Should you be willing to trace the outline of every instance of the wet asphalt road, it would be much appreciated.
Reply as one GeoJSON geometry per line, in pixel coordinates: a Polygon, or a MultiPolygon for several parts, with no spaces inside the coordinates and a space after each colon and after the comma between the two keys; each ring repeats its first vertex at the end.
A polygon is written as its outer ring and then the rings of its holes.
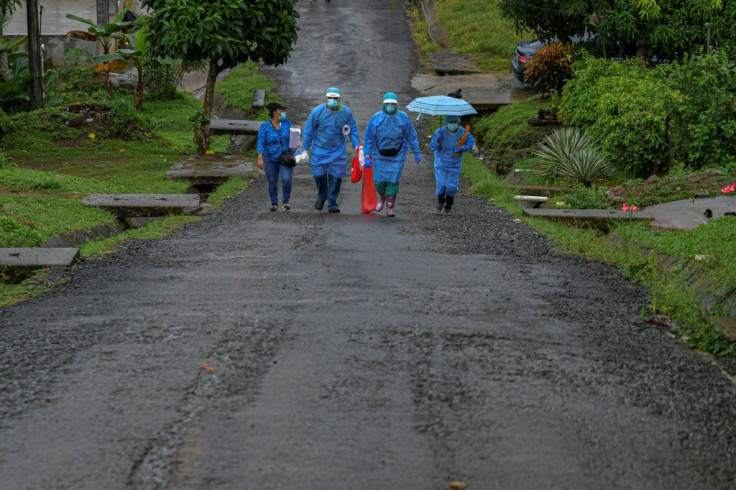
{"type": "MultiPolygon", "coordinates": [[[[544,238],[490,203],[469,196],[464,184],[454,216],[433,215],[433,174],[426,158],[420,168],[407,164],[394,219],[359,214],[358,187],[345,182],[341,215],[312,210],[314,190],[307,168],[297,168],[292,211],[270,213],[264,179],[202,221],[157,242],[130,242],[120,253],[76,266],[70,282],[45,295],[0,312],[0,486],[5,489],[97,488],[444,489],[457,479],[472,489],[555,488],[727,489],[736,486],[736,388],[711,358],[685,348],[668,331],[645,324],[640,315],[648,297],[611,267],[557,254],[544,238]]],[[[362,129],[386,90],[396,91],[403,106],[412,98],[408,81],[416,63],[401,10],[392,9],[390,1],[335,0],[300,4],[302,35],[290,63],[269,71],[279,79],[290,117],[301,123],[328,85],[340,86],[362,129]]]]}

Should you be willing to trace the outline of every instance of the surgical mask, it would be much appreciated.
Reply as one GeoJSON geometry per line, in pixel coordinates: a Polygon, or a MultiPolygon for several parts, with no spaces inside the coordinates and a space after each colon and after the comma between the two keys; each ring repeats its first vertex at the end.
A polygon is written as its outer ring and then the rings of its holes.
{"type": "Polygon", "coordinates": [[[394,115],[397,111],[397,105],[395,104],[387,103],[389,104],[384,104],[384,112],[389,115],[394,115]]]}
{"type": "Polygon", "coordinates": [[[285,111],[281,113],[279,119],[282,120],[286,120],[287,118],[286,112],[285,111]]]}
{"type": "Polygon", "coordinates": [[[457,131],[458,127],[458,123],[447,123],[446,127],[448,131],[453,132],[457,131]]]}
{"type": "Polygon", "coordinates": [[[332,109],[337,108],[339,104],[337,100],[335,99],[327,99],[327,103],[326,104],[328,108],[332,109]]]}

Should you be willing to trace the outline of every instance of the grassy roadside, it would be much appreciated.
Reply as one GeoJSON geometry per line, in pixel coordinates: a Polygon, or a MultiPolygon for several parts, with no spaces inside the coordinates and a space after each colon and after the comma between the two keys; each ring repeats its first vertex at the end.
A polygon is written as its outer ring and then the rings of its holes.
{"type": "MultiPolygon", "coordinates": [[[[549,109],[559,101],[533,97],[505,107],[493,114],[473,120],[473,131],[479,146],[485,150],[488,163],[466,155],[464,159],[463,175],[471,184],[472,194],[490,199],[550,238],[562,252],[589,257],[618,267],[624,276],[645,286],[651,295],[650,313],[665,315],[675,321],[681,338],[688,346],[720,356],[736,357],[736,343],[728,341],[716,323],[716,318],[723,313],[721,305],[726,301],[732,301],[736,285],[736,246],[736,218],[728,217],[713,221],[690,231],[657,231],[639,224],[621,223],[606,233],[589,228],[578,228],[547,220],[524,217],[521,208],[513,199],[514,191],[507,186],[494,170],[507,172],[515,168],[522,168],[528,163],[531,149],[551,129],[531,126],[526,122],[541,109],[549,109]]],[[[484,71],[494,69],[493,56],[512,52],[517,41],[510,24],[498,24],[498,12],[491,8],[485,9],[481,23],[464,17],[473,15],[475,2],[466,2],[458,8],[459,1],[448,0],[439,6],[437,21],[441,22],[451,40],[458,40],[459,52],[481,54],[484,71]],[[490,47],[494,39],[501,39],[501,47],[490,47]]],[[[415,41],[422,53],[432,52],[438,48],[426,38],[426,25],[415,8],[410,14],[415,41]]]]}
{"type": "Polygon", "coordinates": [[[484,0],[444,0],[437,3],[434,21],[440,24],[447,33],[446,37],[438,41],[439,47],[428,35],[428,25],[421,7],[413,2],[409,9],[409,15],[413,28],[413,37],[421,53],[425,54],[437,52],[441,49],[447,49],[459,54],[474,54],[478,66],[485,73],[509,72],[509,61],[518,42],[533,39],[533,33],[526,32],[519,35],[514,32],[513,23],[501,17],[497,4],[484,0]]]}
{"type": "Polygon", "coordinates": [[[719,314],[717,305],[736,289],[736,272],[732,266],[736,258],[736,218],[730,217],[715,220],[692,231],[655,231],[645,225],[622,223],[606,234],[591,228],[578,228],[551,221],[523,216],[522,209],[513,199],[514,192],[482,161],[466,155],[464,159],[463,176],[471,182],[471,193],[491,200],[551,239],[563,253],[581,255],[618,267],[626,278],[645,286],[649,290],[652,300],[649,313],[665,315],[675,321],[683,341],[691,347],[720,356],[736,357],[736,343],[729,341],[715,324],[714,317],[719,314]],[[709,309],[707,303],[713,303],[709,309]]]}
{"type": "MultiPolygon", "coordinates": [[[[35,247],[47,239],[67,232],[89,230],[99,225],[116,223],[115,217],[106,212],[84,205],[80,199],[92,193],[184,193],[190,185],[185,181],[168,181],[164,174],[172,165],[195,152],[191,118],[202,106],[201,102],[186,92],[169,101],[145,101],[141,113],[131,112],[133,95],[119,92],[112,101],[101,93],[76,104],[86,106],[77,113],[56,107],[12,116],[15,130],[0,137],[0,247],[35,247]],[[113,105],[117,118],[102,115],[96,107],[113,105]]],[[[87,243],[80,248],[82,257],[88,259],[117,250],[127,240],[157,238],[200,218],[194,216],[170,216],[139,229],[131,229],[107,239],[87,243]]],[[[245,100],[250,108],[255,88],[267,88],[268,100],[276,100],[270,90],[274,83],[259,74],[257,65],[249,64],[233,71],[225,84],[224,96],[245,100]]],[[[0,279],[0,308],[37,294],[52,286],[42,271],[16,286],[0,279]]],[[[208,200],[208,205],[219,206],[228,198],[247,188],[250,179],[232,178],[213,193],[208,200]]],[[[225,152],[230,139],[223,135],[212,137],[211,149],[216,152],[225,152]]]]}

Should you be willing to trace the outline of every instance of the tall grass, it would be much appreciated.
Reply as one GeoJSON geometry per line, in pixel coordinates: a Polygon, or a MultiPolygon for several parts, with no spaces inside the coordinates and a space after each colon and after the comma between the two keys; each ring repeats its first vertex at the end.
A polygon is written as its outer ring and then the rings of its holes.
{"type": "Polygon", "coordinates": [[[509,72],[509,60],[513,56],[516,44],[521,41],[532,39],[533,35],[530,31],[517,34],[511,21],[501,17],[500,11],[495,2],[488,0],[444,0],[438,4],[437,13],[437,19],[448,34],[446,44],[460,54],[475,54],[478,66],[486,73],[509,72]]]}

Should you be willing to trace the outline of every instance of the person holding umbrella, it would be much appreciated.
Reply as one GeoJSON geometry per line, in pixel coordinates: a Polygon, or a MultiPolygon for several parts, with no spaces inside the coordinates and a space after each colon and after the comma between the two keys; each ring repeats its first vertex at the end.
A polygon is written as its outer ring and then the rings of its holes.
{"type": "Polygon", "coordinates": [[[387,217],[395,217],[395,204],[401,177],[407,153],[410,146],[414,154],[415,164],[419,164],[421,160],[419,144],[416,131],[406,113],[398,110],[398,103],[396,93],[389,92],[384,95],[382,103],[382,110],[374,115],[370,120],[366,128],[363,150],[365,157],[366,165],[373,165],[375,187],[379,197],[376,207],[377,212],[382,210],[385,204],[387,217]]]}
{"type": "Polygon", "coordinates": [[[435,208],[438,214],[444,209],[445,213],[451,213],[458,188],[462,164],[462,152],[471,151],[475,143],[474,139],[469,130],[459,127],[460,117],[455,115],[445,116],[445,126],[436,130],[430,143],[430,149],[435,152],[435,159],[434,163],[437,201],[435,208]]]}
{"type": "Polygon", "coordinates": [[[347,173],[346,136],[350,138],[353,148],[357,148],[360,142],[357,124],[349,108],[340,103],[340,89],[331,86],[326,92],[326,103],[319,105],[312,110],[305,125],[303,136],[303,149],[305,153],[313,149],[310,161],[311,170],[317,189],[317,197],[314,208],[321,211],[327,201],[329,213],[340,213],[337,201],[340,191],[342,179],[347,173]]]}

